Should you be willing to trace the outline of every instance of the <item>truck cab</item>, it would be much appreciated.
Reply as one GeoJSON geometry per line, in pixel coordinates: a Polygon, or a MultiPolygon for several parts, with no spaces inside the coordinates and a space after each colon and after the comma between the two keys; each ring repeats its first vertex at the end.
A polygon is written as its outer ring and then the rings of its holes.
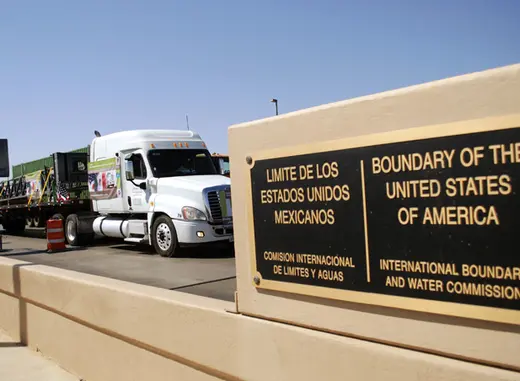
{"type": "Polygon", "coordinates": [[[178,247],[217,244],[231,244],[233,240],[233,227],[230,179],[219,173],[205,144],[199,135],[192,131],[158,130],[139,130],[121,132],[96,137],[91,143],[88,176],[88,184],[93,211],[97,215],[92,224],[93,230],[98,235],[121,238],[128,242],[151,244],[160,255],[170,257],[176,255],[178,247]]]}

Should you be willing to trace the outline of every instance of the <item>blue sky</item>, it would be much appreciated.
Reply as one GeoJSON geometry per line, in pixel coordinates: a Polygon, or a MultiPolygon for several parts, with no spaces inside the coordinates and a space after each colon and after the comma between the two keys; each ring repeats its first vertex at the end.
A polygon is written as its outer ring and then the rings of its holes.
{"type": "Polygon", "coordinates": [[[185,129],[185,114],[189,114],[191,128],[202,134],[211,151],[227,152],[227,127],[232,124],[272,116],[275,108],[268,100],[278,98],[281,113],[461,74],[520,62],[520,0],[324,1],[285,0],[241,1],[186,0],[182,1],[143,0],[35,1],[0,1],[0,137],[9,138],[11,164],[85,146],[91,141],[95,128],[104,134],[127,129],[152,128],[185,129]]]}

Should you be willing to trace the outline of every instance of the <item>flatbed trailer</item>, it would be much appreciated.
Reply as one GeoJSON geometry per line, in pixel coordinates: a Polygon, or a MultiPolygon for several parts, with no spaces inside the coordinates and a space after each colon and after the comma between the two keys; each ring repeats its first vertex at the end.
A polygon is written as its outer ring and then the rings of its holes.
{"type": "Polygon", "coordinates": [[[71,214],[87,213],[91,211],[91,202],[88,191],[88,174],[87,170],[88,158],[88,152],[70,152],[64,153],[58,152],[51,155],[50,160],[45,160],[44,164],[51,164],[51,166],[43,165],[43,167],[31,173],[24,173],[10,180],[0,182],[0,222],[6,231],[12,233],[21,233],[28,227],[40,227],[45,228],[45,222],[50,218],[59,218],[65,220],[71,214]]]}

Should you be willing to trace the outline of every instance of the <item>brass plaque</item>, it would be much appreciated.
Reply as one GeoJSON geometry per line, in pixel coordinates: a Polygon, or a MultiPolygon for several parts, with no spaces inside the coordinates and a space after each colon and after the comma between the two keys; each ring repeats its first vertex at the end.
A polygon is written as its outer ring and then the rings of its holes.
{"type": "Polygon", "coordinates": [[[520,324],[520,230],[520,117],[512,116],[386,133],[255,154],[250,167],[251,193],[253,279],[256,287],[341,300],[516,324],[520,324]]]}

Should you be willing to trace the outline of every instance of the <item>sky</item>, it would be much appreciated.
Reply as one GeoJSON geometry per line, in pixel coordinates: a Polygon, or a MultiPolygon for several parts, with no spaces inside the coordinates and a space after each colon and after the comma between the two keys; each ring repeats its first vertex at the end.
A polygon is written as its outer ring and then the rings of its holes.
{"type": "Polygon", "coordinates": [[[379,92],[520,62],[520,0],[363,0],[292,0],[278,1],[200,0],[170,1],[162,0],[16,1],[0,0],[0,138],[8,138],[11,165],[89,145],[97,129],[103,134],[132,129],[186,129],[186,114],[191,129],[201,134],[211,152],[228,153],[227,128],[233,124],[274,116],[275,110],[269,99],[278,98],[280,114],[379,92]]]}

